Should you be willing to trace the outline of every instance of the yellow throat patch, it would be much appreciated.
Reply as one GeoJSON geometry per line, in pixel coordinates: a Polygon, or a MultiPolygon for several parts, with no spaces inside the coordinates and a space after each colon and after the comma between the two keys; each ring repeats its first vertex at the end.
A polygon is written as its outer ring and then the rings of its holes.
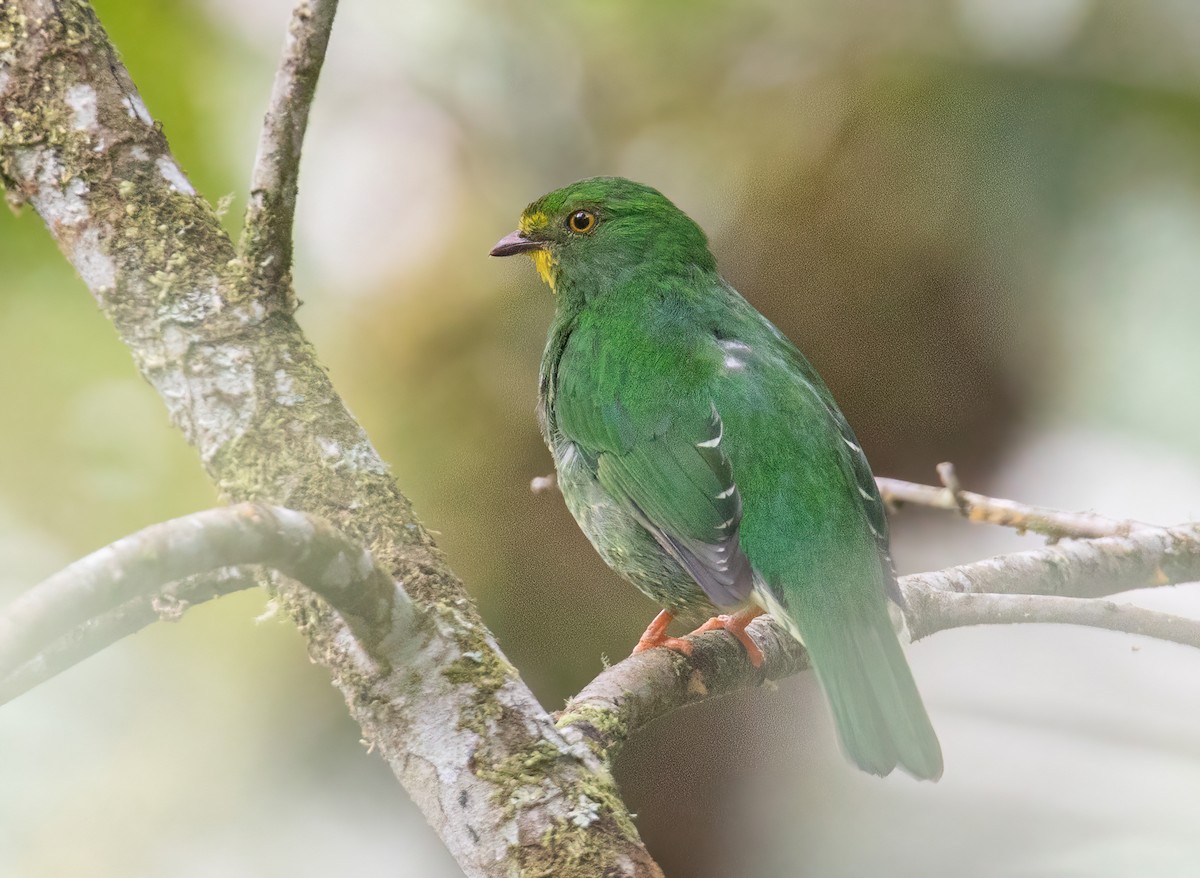
{"type": "MultiPolygon", "coordinates": [[[[554,272],[556,261],[549,251],[542,249],[528,251],[529,255],[540,277],[547,285],[552,293],[556,292],[555,285],[554,272]]],[[[518,226],[520,232],[526,235],[543,228],[548,224],[548,218],[545,213],[539,211],[521,216],[518,226]]]]}
{"type": "Polygon", "coordinates": [[[555,266],[555,261],[552,255],[546,250],[536,250],[528,252],[541,279],[545,282],[550,289],[552,293],[556,292],[553,270],[555,266]]]}

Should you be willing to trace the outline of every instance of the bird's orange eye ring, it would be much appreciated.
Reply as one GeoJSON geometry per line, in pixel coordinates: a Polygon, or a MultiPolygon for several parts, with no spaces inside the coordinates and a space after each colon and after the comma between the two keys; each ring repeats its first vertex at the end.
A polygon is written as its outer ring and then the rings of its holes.
{"type": "Polygon", "coordinates": [[[592,231],[595,227],[597,221],[595,216],[592,212],[585,210],[579,210],[569,215],[566,222],[567,228],[571,231],[578,234],[586,234],[592,231]]]}

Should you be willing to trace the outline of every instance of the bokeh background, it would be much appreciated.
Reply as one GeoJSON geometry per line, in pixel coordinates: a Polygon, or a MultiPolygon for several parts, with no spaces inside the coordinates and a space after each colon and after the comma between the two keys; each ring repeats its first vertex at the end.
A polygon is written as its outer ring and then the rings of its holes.
{"type": "MultiPolygon", "coordinates": [[[[484,255],[534,196],[582,176],[614,172],[657,185],[705,227],[727,278],[804,348],[836,393],[879,474],[930,480],[938,460],[955,460],[969,487],[1039,503],[1168,523],[1200,516],[1200,6],[1190,0],[760,0],[639,3],[343,0],[304,155],[298,223],[299,316],[347,399],[466,582],[511,658],[550,709],[630,647],[655,608],[602,567],[555,495],[531,495],[527,484],[552,466],[535,427],[536,368],[554,302],[525,262],[484,255]]],[[[1039,626],[944,632],[909,651],[946,754],[946,775],[937,785],[859,775],[842,761],[812,676],[678,714],[640,736],[623,756],[617,773],[649,846],[671,877],[1194,875],[1200,850],[1200,654],[1106,632],[1039,626]]],[[[460,874],[380,760],[365,752],[338,696],[288,623],[266,618],[264,596],[242,593],[146,631],[0,710],[0,874],[14,878],[370,874],[441,877],[460,874]]],[[[125,532],[217,502],[190,451],[34,215],[0,214],[0,601],[125,532]]],[[[213,202],[229,194],[228,228],[239,226],[257,131],[288,13],[288,0],[96,0],[95,5],[187,174],[213,202]]],[[[894,552],[902,570],[932,569],[1039,542],[908,509],[894,520],[894,552]]],[[[1200,593],[1184,586],[1131,599],[1200,617],[1200,593]]]]}

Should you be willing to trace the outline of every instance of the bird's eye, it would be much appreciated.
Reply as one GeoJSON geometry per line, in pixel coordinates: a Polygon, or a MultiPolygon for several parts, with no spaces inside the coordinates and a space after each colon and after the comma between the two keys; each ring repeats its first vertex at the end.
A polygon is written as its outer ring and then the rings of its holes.
{"type": "Polygon", "coordinates": [[[572,213],[567,219],[566,225],[568,229],[573,232],[580,234],[586,234],[593,230],[596,224],[596,218],[594,214],[589,211],[583,210],[572,213]]]}

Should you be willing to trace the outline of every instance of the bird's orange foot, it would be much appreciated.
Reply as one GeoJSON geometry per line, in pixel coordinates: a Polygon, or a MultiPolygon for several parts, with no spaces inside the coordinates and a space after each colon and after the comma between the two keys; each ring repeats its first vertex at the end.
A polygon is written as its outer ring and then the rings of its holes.
{"type": "Polygon", "coordinates": [[[693,644],[686,639],[668,636],[665,632],[673,620],[672,614],[666,610],[662,610],[655,618],[646,629],[633,650],[633,655],[658,647],[663,647],[687,655],[692,655],[693,644]]]}
{"type": "Polygon", "coordinates": [[[746,628],[753,619],[764,613],[764,609],[757,607],[752,607],[731,615],[720,615],[710,619],[692,633],[696,634],[716,630],[724,630],[730,633],[744,646],[749,660],[755,668],[761,667],[764,661],[763,653],[746,632],[746,628]]]}

